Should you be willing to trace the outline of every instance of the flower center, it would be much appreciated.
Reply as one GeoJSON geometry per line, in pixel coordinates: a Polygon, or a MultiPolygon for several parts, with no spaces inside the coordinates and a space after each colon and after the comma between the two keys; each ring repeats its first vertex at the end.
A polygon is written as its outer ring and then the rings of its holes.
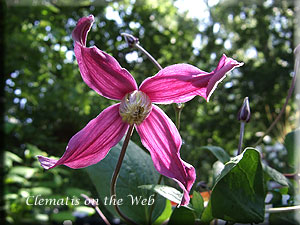
{"type": "Polygon", "coordinates": [[[152,109],[152,104],[150,99],[144,92],[138,91],[137,90],[132,92],[125,95],[120,104],[119,110],[119,114],[121,115],[123,121],[129,123],[130,125],[135,124],[139,125],[140,124],[147,118],[150,113],[152,109]]]}

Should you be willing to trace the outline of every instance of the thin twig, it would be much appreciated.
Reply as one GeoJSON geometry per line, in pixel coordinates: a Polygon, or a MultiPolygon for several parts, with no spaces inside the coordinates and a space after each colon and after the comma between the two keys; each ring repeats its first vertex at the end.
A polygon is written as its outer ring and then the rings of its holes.
{"type": "Polygon", "coordinates": [[[160,70],[162,70],[162,68],[158,62],[153,58],[151,54],[146,51],[140,44],[139,46],[139,39],[136,37],[130,34],[126,33],[121,33],[121,35],[122,35],[129,46],[130,47],[136,47],[138,49],[147,56],[154,65],[160,70]]]}
{"type": "Polygon", "coordinates": [[[150,54],[141,46],[137,43],[136,45],[135,43],[135,47],[136,47],[146,55],[156,67],[160,70],[162,70],[162,68],[158,62],[150,55],[152,54],[150,54]]]}
{"type": "MultiPolygon", "coordinates": [[[[111,187],[110,191],[111,195],[112,198],[116,199],[116,184],[119,174],[126,151],[131,136],[134,128],[134,125],[130,125],[129,129],[128,130],[124,141],[123,144],[118,161],[111,181],[111,187]]],[[[113,204],[118,214],[126,223],[134,225],[138,225],[136,223],[129,218],[124,214],[121,211],[118,205],[119,204],[113,204]]]]}
{"type": "Polygon", "coordinates": [[[240,135],[238,149],[237,155],[239,155],[241,152],[243,140],[244,133],[245,127],[245,122],[243,121],[241,121],[240,130],[240,135]]]}
{"type": "Polygon", "coordinates": [[[293,211],[300,210],[300,205],[295,205],[297,206],[282,207],[270,208],[265,210],[266,213],[278,213],[282,212],[293,211]]]}
{"type": "Polygon", "coordinates": [[[100,209],[97,204],[95,199],[93,199],[84,194],[81,194],[82,197],[89,202],[88,206],[93,207],[102,219],[107,225],[111,225],[110,223],[100,209]]]}
{"type": "MultiPolygon", "coordinates": [[[[264,134],[264,135],[260,137],[260,139],[253,145],[255,146],[259,145],[263,140],[264,137],[269,134],[269,133],[274,127],[280,119],[283,114],[285,111],[286,107],[288,104],[290,98],[291,98],[293,90],[294,90],[296,82],[296,78],[298,74],[299,60],[299,59],[296,59],[295,67],[294,72],[295,72],[293,77],[291,85],[288,91],[288,95],[287,96],[284,104],[280,112],[277,116],[273,122],[264,134]]],[[[298,56],[296,57],[298,58],[298,56]]]]}

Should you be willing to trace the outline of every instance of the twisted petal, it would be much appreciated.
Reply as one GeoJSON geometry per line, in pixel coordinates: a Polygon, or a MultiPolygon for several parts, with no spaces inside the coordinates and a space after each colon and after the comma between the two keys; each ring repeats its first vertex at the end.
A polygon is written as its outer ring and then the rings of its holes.
{"type": "Polygon", "coordinates": [[[75,169],[89,166],[98,162],[104,158],[112,147],[118,143],[124,135],[127,130],[129,125],[123,122],[119,114],[119,103],[109,107],[102,112],[94,119],[89,122],[83,129],[73,136],[69,142],[65,152],[63,156],[58,160],[51,159],[41,156],[37,156],[42,166],[46,169],[50,169],[59,165],[63,164],[67,166],[75,169]]]}
{"type": "Polygon", "coordinates": [[[188,64],[177,64],[167,67],[160,71],[154,76],[146,79],[140,86],[140,90],[146,93],[154,103],[160,103],[164,104],[173,103],[180,103],[185,102],[190,100],[197,95],[204,97],[208,101],[211,95],[219,82],[225,78],[226,73],[236,67],[242,66],[243,64],[236,61],[223,55],[216,69],[210,73],[208,73],[188,64]]]}
{"type": "Polygon", "coordinates": [[[89,87],[93,89],[99,94],[107,98],[117,100],[121,100],[125,95],[127,93],[137,90],[137,85],[133,77],[126,69],[122,68],[115,58],[104,52],[100,50],[95,46],[88,48],[86,46],[86,38],[89,31],[94,21],[94,16],[84,17],[85,18],[80,19],[72,34],[75,44],[74,50],[82,77],[84,81],[89,87]]]}
{"type": "Polygon", "coordinates": [[[94,21],[94,17],[93,15],[89,15],[91,16],[81,18],[77,23],[76,27],[75,28],[72,33],[72,37],[75,42],[79,42],[80,44],[84,46],[86,45],[86,41],[87,35],[94,21]]]}
{"type": "Polygon", "coordinates": [[[206,98],[208,102],[211,95],[219,83],[225,78],[226,74],[226,73],[230,71],[236,67],[239,67],[243,65],[244,63],[237,62],[237,61],[231,58],[229,58],[224,54],[223,54],[215,70],[212,72],[210,73],[212,74],[208,84],[207,87],[206,94],[206,98]]]}
{"type": "Polygon", "coordinates": [[[153,106],[152,111],[145,121],[143,121],[140,125],[136,126],[138,132],[141,138],[143,144],[149,151],[151,155],[154,165],[158,172],[162,174],[175,180],[179,185],[183,189],[184,193],[181,205],[188,205],[190,198],[189,193],[194,182],[196,177],[195,170],[192,166],[185,162],[181,159],[179,151],[182,143],[181,138],[177,129],[171,120],[164,113],[161,109],[154,105],[153,106]]]}

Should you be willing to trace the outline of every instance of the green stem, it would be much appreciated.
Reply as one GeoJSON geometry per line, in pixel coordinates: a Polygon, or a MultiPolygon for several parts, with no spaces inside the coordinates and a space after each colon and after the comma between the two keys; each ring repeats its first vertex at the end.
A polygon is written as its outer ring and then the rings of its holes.
{"type": "MultiPolygon", "coordinates": [[[[152,216],[154,208],[156,201],[154,201],[154,202],[151,206],[149,214],[149,220],[148,224],[151,225],[152,223],[152,216]]],[[[157,183],[159,185],[161,182],[163,177],[164,176],[160,175],[157,183]]],[[[158,193],[155,193],[153,199],[156,200],[157,194],[158,193]]]]}
{"type": "Polygon", "coordinates": [[[266,213],[278,213],[292,211],[300,210],[300,205],[296,205],[296,206],[283,207],[273,208],[266,209],[266,213]]]}
{"type": "MultiPolygon", "coordinates": [[[[135,46],[137,48],[148,57],[153,64],[160,70],[164,69],[160,66],[160,65],[152,56],[149,52],[148,52],[141,46],[137,43],[133,46],[135,46]]],[[[156,200],[155,202],[154,200],[154,202],[151,206],[149,213],[149,223],[147,224],[151,225],[152,223],[152,216],[154,209],[156,200]]],[[[157,183],[159,185],[161,182],[163,177],[164,176],[160,175],[157,183]]],[[[157,197],[157,193],[156,194],[155,192],[153,200],[154,199],[155,201],[157,197]]]]}
{"type": "Polygon", "coordinates": [[[158,62],[153,58],[151,54],[146,51],[140,44],[139,46],[139,42],[138,38],[137,38],[130,34],[126,33],[121,33],[122,37],[123,36],[129,47],[136,47],[138,49],[147,56],[154,65],[160,70],[162,70],[162,68],[158,62]]]}
{"type": "Polygon", "coordinates": [[[82,197],[86,199],[89,202],[89,206],[94,208],[99,215],[105,223],[107,225],[111,225],[110,223],[100,209],[96,203],[96,200],[88,197],[87,195],[83,194],[81,194],[82,197]]]}
{"type": "Polygon", "coordinates": [[[176,103],[174,104],[173,104],[175,111],[175,117],[176,123],[175,123],[178,130],[180,129],[180,123],[181,113],[184,106],[184,104],[182,103],[176,103]]]}
{"type": "Polygon", "coordinates": [[[238,149],[237,155],[239,155],[241,152],[243,140],[245,127],[245,122],[243,121],[241,121],[240,131],[240,135],[238,149]]]}
{"type": "MultiPolygon", "coordinates": [[[[138,49],[147,56],[150,61],[160,70],[162,70],[163,69],[159,63],[153,58],[151,54],[144,49],[141,45],[139,45],[138,39],[133,36],[126,33],[123,33],[120,35],[124,36],[130,47],[135,47],[138,49]]],[[[154,195],[154,202],[151,206],[149,213],[149,223],[147,224],[151,225],[152,221],[152,216],[156,200],[157,194],[156,192],[154,195]]],[[[162,180],[163,175],[160,175],[158,180],[157,184],[160,184],[162,180]]]]}
{"type": "MultiPolygon", "coordinates": [[[[110,188],[111,197],[114,199],[112,200],[116,200],[116,184],[122,164],[130,138],[133,132],[134,126],[135,125],[130,125],[129,129],[128,130],[124,141],[123,144],[118,161],[112,177],[111,184],[111,190],[110,188]]],[[[136,225],[138,225],[137,224],[121,212],[120,208],[119,208],[118,204],[113,204],[115,208],[116,211],[119,215],[127,224],[136,225]]]]}
{"type": "Polygon", "coordinates": [[[162,70],[162,68],[158,62],[150,55],[152,54],[150,54],[141,46],[137,43],[135,45],[136,49],[137,48],[147,56],[156,67],[160,70],[162,70]]]}
{"type": "MultiPolygon", "coordinates": [[[[151,54],[147,51],[140,45],[139,45],[138,41],[139,40],[132,36],[131,37],[133,41],[132,43],[131,41],[131,46],[134,46],[147,56],[150,61],[155,65],[157,69],[161,70],[163,69],[159,63],[153,58],[151,54]]],[[[183,108],[184,105],[180,103],[178,104],[174,104],[175,108],[176,124],[177,129],[179,130],[180,126],[180,120],[181,112],[183,108]]],[[[151,219],[155,204],[155,201],[150,208],[149,217],[149,225],[152,223],[151,220],[151,219]]],[[[162,180],[163,176],[161,174],[157,183],[158,184],[160,184],[162,180]]],[[[156,200],[157,194],[156,192],[154,195],[154,200],[156,200]]],[[[126,37],[127,36],[128,38],[128,34],[124,33],[122,35],[126,37]]]]}

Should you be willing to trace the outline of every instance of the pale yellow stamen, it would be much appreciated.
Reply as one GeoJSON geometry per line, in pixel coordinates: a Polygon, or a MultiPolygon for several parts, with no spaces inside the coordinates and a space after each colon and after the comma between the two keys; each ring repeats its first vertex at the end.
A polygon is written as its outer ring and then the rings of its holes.
{"type": "Polygon", "coordinates": [[[133,91],[133,92],[126,94],[122,100],[119,108],[119,112],[121,116],[123,121],[129,123],[130,125],[135,124],[139,125],[140,124],[147,118],[150,113],[152,109],[152,104],[150,99],[144,92],[138,91],[133,91]]]}

